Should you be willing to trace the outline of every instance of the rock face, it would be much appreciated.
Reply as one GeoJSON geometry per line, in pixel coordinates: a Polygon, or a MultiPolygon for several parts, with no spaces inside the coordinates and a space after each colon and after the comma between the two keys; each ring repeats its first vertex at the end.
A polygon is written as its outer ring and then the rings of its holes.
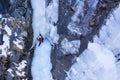
{"type": "MultiPolygon", "coordinates": [[[[109,14],[114,8],[118,6],[118,1],[120,0],[59,0],[59,18],[57,24],[54,24],[58,26],[57,29],[59,30],[57,31],[60,36],[60,38],[58,42],[53,48],[51,53],[52,70],[51,70],[54,80],[65,80],[66,75],[67,77],[67,72],[71,67],[74,62],[76,62],[75,58],[79,56],[87,47],[88,46],[88,42],[93,40],[93,36],[97,34],[98,34],[99,30],[104,23],[109,14]],[[69,45],[68,48],[70,49],[62,49],[68,45],[69,45]],[[73,52],[69,52],[73,47],[73,52]],[[63,45],[65,43],[66,45],[63,45]]],[[[30,2],[30,0],[0,0],[0,33],[2,33],[3,37],[1,37],[1,42],[3,39],[3,43],[1,43],[0,48],[0,80],[20,80],[24,79],[28,80],[32,80],[30,70],[33,50],[30,50],[31,44],[32,46],[33,33],[31,25],[32,21],[32,10],[30,2]]],[[[52,0],[50,0],[46,0],[48,6],[51,1],[52,0]]]]}
{"type": "Polygon", "coordinates": [[[73,63],[75,62],[75,58],[77,57],[87,48],[88,44],[89,41],[93,42],[93,36],[99,33],[99,29],[100,29],[103,24],[104,26],[105,20],[115,7],[116,7],[115,4],[118,4],[118,1],[112,0],[104,0],[100,1],[94,0],[84,0],[80,1],[76,0],[59,0],[59,20],[57,26],[58,24],[58,33],[60,36],[59,42],[57,46],[56,44],[52,51],[51,60],[51,61],[53,65],[52,73],[55,80],[65,80],[66,75],[67,77],[67,72],[70,68],[73,63]],[[80,40],[81,42],[81,44],[79,50],[80,51],[75,54],[73,54],[62,51],[62,46],[61,44],[66,37],[68,41],[76,40],[80,40]],[[80,4],[80,5],[84,4],[83,5],[82,9],[79,5],[80,4]],[[79,7],[78,9],[76,8],[77,6],[79,7]],[[77,18],[75,21],[74,18],[77,18]]]}
{"type": "Polygon", "coordinates": [[[6,13],[8,10],[9,5],[10,7],[9,3],[9,0],[0,0],[0,13],[6,13]]]}
{"type": "Polygon", "coordinates": [[[0,80],[20,80],[24,79],[31,80],[30,68],[31,64],[32,56],[33,51],[31,49],[31,51],[29,50],[32,44],[32,29],[31,25],[32,15],[32,10],[30,2],[30,0],[2,0],[0,2],[0,13],[2,13],[0,19],[0,23],[1,33],[3,36],[2,40],[4,41],[2,45],[0,45],[0,80]],[[7,3],[5,2],[7,1],[7,3]]]}

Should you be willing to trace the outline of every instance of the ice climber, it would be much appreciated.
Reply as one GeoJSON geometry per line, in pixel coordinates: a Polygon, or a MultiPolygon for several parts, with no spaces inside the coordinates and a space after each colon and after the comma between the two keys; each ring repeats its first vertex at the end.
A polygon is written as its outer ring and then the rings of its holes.
{"type": "Polygon", "coordinates": [[[41,34],[40,34],[37,39],[39,41],[39,45],[37,46],[41,46],[40,45],[43,41],[44,40],[41,34]]]}

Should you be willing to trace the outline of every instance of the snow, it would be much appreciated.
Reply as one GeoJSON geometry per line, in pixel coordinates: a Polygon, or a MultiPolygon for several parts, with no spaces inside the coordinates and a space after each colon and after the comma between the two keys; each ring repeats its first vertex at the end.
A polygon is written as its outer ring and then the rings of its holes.
{"type": "Polygon", "coordinates": [[[15,33],[15,37],[18,36],[16,32],[15,33]]]}
{"type": "Polygon", "coordinates": [[[26,66],[27,62],[28,61],[22,60],[20,64],[19,62],[17,69],[20,71],[22,71],[27,65],[26,66]]]}
{"type": "Polygon", "coordinates": [[[25,77],[25,72],[23,72],[15,71],[17,75],[21,77],[25,77]]]}
{"type": "Polygon", "coordinates": [[[10,67],[7,71],[9,72],[12,77],[16,76],[15,75],[14,76],[13,71],[10,67]]]}
{"type": "Polygon", "coordinates": [[[80,40],[67,41],[69,40],[66,38],[62,40],[61,44],[63,53],[66,54],[70,54],[68,53],[72,54],[75,54],[79,52],[80,44],[80,40]]]}
{"type": "Polygon", "coordinates": [[[51,5],[48,5],[47,9],[45,5],[45,0],[31,0],[31,2],[33,10],[33,16],[32,20],[33,19],[32,23],[34,35],[33,42],[33,46],[31,47],[35,46],[37,40],[37,36],[38,38],[39,34],[43,34],[41,35],[45,38],[48,37],[52,39],[53,41],[53,43],[57,43],[58,39],[59,39],[59,35],[57,33],[57,29],[56,27],[58,26],[54,26],[54,23],[56,23],[58,19],[58,0],[52,0],[50,4],[51,5]],[[51,35],[48,35],[49,34],[51,35]]]}
{"type": "MultiPolygon", "coordinates": [[[[100,43],[100,44],[105,46],[111,50],[114,51],[117,49],[120,49],[120,43],[119,45],[120,37],[120,30],[119,32],[120,26],[118,25],[120,25],[119,21],[120,22],[119,20],[120,18],[119,14],[116,13],[120,13],[120,8],[117,9],[116,9],[114,13],[112,13],[114,14],[109,16],[111,16],[109,20],[107,21],[105,26],[103,26],[99,34],[99,39],[96,35],[95,40],[96,42],[100,43]]],[[[113,53],[116,54],[116,53],[117,52],[113,53]]]]}
{"type": "Polygon", "coordinates": [[[95,55],[97,60],[101,63],[101,66],[102,64],[105,69],[110,69],[108,68],[115,66],[113,65],[115,60],[114,56],[111,51],[106,48],[105,47],[100,45],[101,44],[93,43],[89,43],[88,48],[90,50],[94,52],[92,53],[97,53],[95,55]],[[103,54],[102,55],[102,53],[103,53],[103,54]],[[106,64],[106,62],[107,62],[107,63],[106,64]]]}
{"type": "Polygon", "coordinates": [[[31,73],[33,77],[33,80],[52,80],[52,76],[50,70],[51,72],[52,65],[50,61],[50,56],[51,52],[50,54],[51,50],[51,45],[48,41],[48,40],[45,39],[43,43],[40,43],[42,44],[38,47],[39,42],[38,44],[37,44],[35,49],[34,56],[32,61],[32,65],[31,70],[32,73],[31,73]]]}
{"type": "Polygon", "coordinates": [[[26,60],[22,60],[19,64],[13,63],[17,66],[14,67],[16,67],[16,71],[14,72],[18,75],[17,76],[23,77],[27,76],[25,74],[27,73],[24,71],[27,65],[27,61],[26,60]]]}
{"type": "Polygon", "coordinates": [[[17,39],[13,41],[14,45],[15,43],[17,47],[22,50],[23,48],[24,47],[20,44],[21,42],[21,40],[17,39]]]}
{"type": "Polygon", "coordinates": [[[79,28],[78,28],[74,26],[78,26],[75,24],[80,22],[80,19],[78,18],[81,14],[81,16],[85,15],[83,14],[84,0],[76,0],[76,2],[74,6],[73,5],[73,9],[77,12],[75,12],[71,19],[71,21],[68,25],[67,28],[73,33],[82,34],[79,28]]]}
{"type": "Polygon", "coordinates": [[[58,0],[52,0],[51,3],[50,2],[48,6],[46,6],[46,0],[31,0],[31,2],[33,10],[33,17],[32,24],[34,35],[32,48],[35,46],[35,49],[33,58],[31,68],[31,72],[33,80],[54,80],[52,79],[51,70],[52,66],[50,58],[51,50],[52,46],[51,45],[57,44],[59,39],[59,35],[57,33],[57,26],[55,24],[57,23],[58,19],[58,0]],[[44,39],[43,44],[42,42],[40,46],[38,46],[39,42],[38,43],[37,38],[39,35],[40,34],[42,35],[44,39]]]}
{"type": "Polygon", "coordinates": [[[111,14],[109,19],[107,19],[106,24],[107,25],[103,25],[99,33],[99,36],[94,36],[94,40],[93,43],[89,42],[88,47],[76,60],[77,61],[76,63],[72,65],[71,69],[67,72],[68,77],[66,77],[66,80],[98,80],[119,80],[120,76],[120,61],[117,61],[116,57],[115,56],[120,54],[120,42],[119,44],[120,38],[120,31],[119,33],[120,25],[120,17],[119,15],[120,11],[120,7],[114,10],[113,15],[111,14]]]}
{"type": "Polygon", "coordinates": [[[0,18],[2,18],[2,15],[0,13],[0,18]]]}
{"type": "Polygon", "coordinates": [[[12,34],[10,27],[9,29],[8,25],[5,25],[4,30],[8,33],[6,34],[11,35],[11,32],[12,34]]]}
{"type": "Polygon", "coordinates": [[[0,55],[0,58],[2,56],[7,57],[7,48],[9,48],[9,37],[7,35],[3,35],[3,41],[4,41],[3,45],[0,45],[0,50],[1,48],[2,52],[0,55]]]}
{"type": "MultiPolygon", "coordinates": [[[[2,26],[4,25],[0,24],[1,32],[0,30],[1,35],[2,33],[3,35],[3,40],[4,42],[1,46],[0,44],[0,48],[1,52],[0,57],[5,56],[3,57],[7,58],[8,49],[10,48],[9,43],[9,41],[10,37],[9,37],[11,34],[11,30],[8,25],[2,26]],[[3,33],[3,29],[6,33],[7,32],[7,35],[5,32],[4,35],[3,33]]],[[[2,24],[6,23],[7,19],[8,18],[3,18],[1,14],[1,22],[4,20],[6,21],[2,24]]]]}
{"type": "Polygon", "coordinates": [[[52,0],[50,4],[49,2],[49,5],[46,10],[46,15],[47,19],[50,23],[55,22],[55,24],[58,20],[58,0],[52,0]]]}
{"type": "Polygon", "coordinates": [[[117,71],[115,63],[115,59],[114,56],[111,51],[104,47],[96,43],[90,43],[89,42],[88,49],[83,52],[82,55],[79,56],[79,60],[78,58],[77,61],[71,68],[68,74],[69,76],[68,78],[72,80],[117,80],[117,71]]]}

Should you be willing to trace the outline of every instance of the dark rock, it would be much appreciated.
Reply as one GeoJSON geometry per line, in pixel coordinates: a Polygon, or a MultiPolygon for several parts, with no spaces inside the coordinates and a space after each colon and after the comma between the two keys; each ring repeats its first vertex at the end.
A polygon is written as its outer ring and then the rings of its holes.
{"type": "Polygon", "coordinates": [[[0,13],[4,14],[5,13],[7,12],[10,5],[9,2],[9,0],[0,0],[0,13]]]}
{"type": "MultiPolygon", "coordinates": [[[[4,24],[6,25],[7,23],[8,27],[12,30],[12,35],[9,35],[10,41],[10,46],[9,50],[11,53],[7,55],[7,60],[2,59],[1,61],[0,59],[0,80],[20,80],[28,78],[26,79],[31,80],[32,80],[30,67],[31,67],[32,56],[34,56],[30,53],[33,53],[33,50],[29,50],[32,44],[32,40],[33,36],[32,35],[33,33],[31,25],[32,17],[32,10],[30,2],[30,0],[10,0],[10,4],[10,5],[8,9],[8,13],[2,15],[2,18],[0,20],[0,24],[2,24],[3,25],[2,27],[4,28],[4,24]],[[20,77],[16,74],[16,70],[15,65],[16,67],[18,63],[19,64],[22,60],[26,60],[27,62],[27,68],[23,70],[26,72],[26,76],[24,77],[20,77]],[[16,39],[20,40],[19,44],[25,45],[24,50],[23,48],[20,52],[20,50],[18,50],[17,46],[14,45],[13,41],[17,40],[16,39]],[[15,77],[11,77],[11,76],[7,71],[9,68],[13,70],[13,75],[14,73],[15,77]],[[29,35],[27,36],[23,36],[22,33],[25,32],[29,35]],[[4,21],[3,18],[11,19],[10,20],[10,21],[8,20],[4,21]]],[[[0,8],[1,6],[1,1],[8,1],[6,0],[0,0],[0,8]]],[[[3,4],[2,3],[2,8],[3,10],[3,6],[8,6],[3,4]]],[[[5,31],[3,35],[8,33],[6,32],[5,31]]],[[[7,4],[9,1],[7,2],[5,3],[7,4]]],[[[0,38],[1,40],[2,42],[2,38],[0,38]]]]}
{"type": "Polygon", "coordinates": [[[16,16],[20,17],[25,15],[26,11],[27,10],[23,7],[18,7],[17,10],[16,8],[12,14],[14,17],[18,17],[16,16]]]}
{"type": "Polygon", "coordinates": [[[3,45],[4,41],[3,40],[3,34],[1,30],[0,31],[0,45],[3,45]]]}

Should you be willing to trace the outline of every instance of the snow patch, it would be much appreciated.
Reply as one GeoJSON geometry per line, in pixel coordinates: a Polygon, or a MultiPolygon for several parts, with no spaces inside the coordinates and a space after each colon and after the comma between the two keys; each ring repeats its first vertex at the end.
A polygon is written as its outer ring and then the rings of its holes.
{"type": "Polygon", "coordinates": [[[25,60],[23,60],[18,64],[13,63],[16,65],[16,69],[15,73],[20,77],[25,77],[26,75],[25,76],[26,72],[24,71],[27,65],[27,61],[25,60]]]}
{"type": "Polygon", "coordinates": [[[27,65],[26,66],[27,62],[26,60],[22,60],[18,65],[18,67],[15,67],[20,71],[22,71],[27,65]]]}
{"type": "Polygon", "coordinates": [[[16,76],[15,75],[14,76],[13,71],[10,67],[7,71],[9,72],[12,77],[16,76]]]}
{"type": "MultiPolygon", "coordinates": [[[[0,57],[4,56],[5,58],[7,58],[8,49],[10,48],[10,45],[9,45],[10,43],[9,42],[11,41],[9,39],[11,38],[9,36],[11,35],[11,30],[8,25],[5,24],[7,23],[7,18],[3,18],[1,14],[1,20],[0,23],[2,23],[3,22],[3,24],[0,24],[0,28],[1,28],[0,34],[3,34],[3,44],[0,45],[0,50],[1,52],[0,52],[0,57]],[[8,33],[3,33],[3,30],[8,33]]],[[[2,37],[1,37],[2,38],[2,37]]],[[[1,40],[2,40],[2,39],[1,40]]]]}
{"type": "Polygon", "coordinates": [[[9,47],[9,37],[7,35],[3,35],[3,41],[4,41],[3,45],[0,45],[0,50],[1,48],[2,52],[0,55],[0,58],[2,56],[7,57],[7,50],[9,47]]]}
{"type": "Polygon", "coordinates": [[[15,31],[15,37],[19,36],[18,35],[15,31]]]}
{"type": "Polygon", "coordinates": [[[13,41],[14,45],[15,43],[17,47],[22,50],[23,48],[24,47],[20,44],[21,42],[21,40],[17,39],[13,41]]]}
{"type": "Polygon", "coordinates": [[[61,44],[63,53],[66,54],[70,54],[68,53],[72,54],[75,54],[79,52],[80,44],[80,40],[67,41],[69,40],[66,38],[62,40],[61,44]]]}
{"type": "Polygon", "coordinates": [[[2,18],[2,15],[0,13],[0,18],[2,18]]]}
{"type": "Polygon", "coordinates": [[[5,25],[4,30],[8,33],[6,34],[11,35],[11,29],[7,26],[9,25],[5,25]]]}

